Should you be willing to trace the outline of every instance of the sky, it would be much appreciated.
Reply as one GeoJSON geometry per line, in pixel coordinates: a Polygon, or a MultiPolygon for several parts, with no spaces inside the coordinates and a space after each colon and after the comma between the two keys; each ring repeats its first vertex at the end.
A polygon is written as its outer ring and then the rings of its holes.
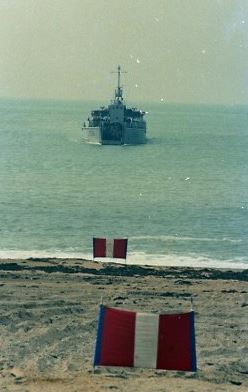
{"type": "Polygon", "coordinates": [[[127,72],[122,75],[121,83],[124,89],[124,98],[132,101],[219,104],[248,104],[248,0],[0,0],[0,98],[68,99],[73,100],[94,100],[109,101],[113,96],[117,81],[116,74],[110,73],[117,69],[118,64],[127,72]]]}

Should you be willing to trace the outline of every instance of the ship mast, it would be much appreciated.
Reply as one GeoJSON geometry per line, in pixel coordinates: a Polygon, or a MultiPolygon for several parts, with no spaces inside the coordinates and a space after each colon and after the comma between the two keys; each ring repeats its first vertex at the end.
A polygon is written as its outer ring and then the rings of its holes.
{"type": "Polygon", "coordinates": [[[112,73],[117,73],[118,75],[118,82],[117,89],[115,91],[115,100],[119,101],[117,102],[122,102],[123,100],[123,95],[122,97],[123,91],[123,90],[120,84],[120,81],[121,73],[126,73],[125,71],[121,71],[121,67],[122,66],[118,65],[117,72],[116,71],[112,73]]]}

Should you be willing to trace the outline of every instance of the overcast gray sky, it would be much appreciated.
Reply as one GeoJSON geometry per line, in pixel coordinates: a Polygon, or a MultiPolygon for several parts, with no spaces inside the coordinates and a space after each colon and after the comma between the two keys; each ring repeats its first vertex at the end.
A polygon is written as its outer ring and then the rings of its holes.
{"type": "Polygon", "coordinates": [[[119,63],[128,73],[123,76],[122,81],[126,98],[135,101],[193,102],[198,103],[248,104],[248,0],[0,0],[0,97],[16,97],[108,100],[112,97],[117,77],[110,73],[119,63]]]}

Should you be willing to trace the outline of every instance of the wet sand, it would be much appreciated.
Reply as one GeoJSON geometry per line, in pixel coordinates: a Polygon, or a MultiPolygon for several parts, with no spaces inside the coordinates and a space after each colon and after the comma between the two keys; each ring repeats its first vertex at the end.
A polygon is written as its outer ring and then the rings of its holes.
{"type": "Polygon", "coordinates": [[[229,271],[225,270],[187,268],[124,266],[113,263],[109,264],[76,259],[30,259],[26,260],[0,260],[0,304],[1,308],[0,323],[0,391],[41,392],[72,392],[89,391],[96,392],[113,390],[134,392],[215,391],[248,391],[248,270],[229,271]],[[193,296],[196,315],[197,373],[191,373],[122,368],[98,368],[93,373],[92,366],[96,333],[98,309],[102,297],[106,305],[147,312],[154,311],[163,312],[188,311],[191,305],[190,300],[193,296]]]}

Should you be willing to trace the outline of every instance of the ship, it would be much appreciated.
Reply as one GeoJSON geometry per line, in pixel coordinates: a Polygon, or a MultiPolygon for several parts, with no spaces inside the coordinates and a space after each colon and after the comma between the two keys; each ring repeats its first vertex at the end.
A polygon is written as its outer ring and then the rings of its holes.
{"type": "Polygon", "coordinates": [[[145,112],[134,107],[132,108],[127,107],[123,98],[123,88],[121,87],[120,80],[122,71],[120,65],[117,67],[118,83],[115,93],[114,98],[107,107],[102,106],[98,109],[92,110],[87,122],[84,122],[82,129],[82,134],[83,140],[92,143],[98,143],[102,145],[131,145],[144,144],[147,142],[146,133],[146,122],[144,119],[145,112]]]}

